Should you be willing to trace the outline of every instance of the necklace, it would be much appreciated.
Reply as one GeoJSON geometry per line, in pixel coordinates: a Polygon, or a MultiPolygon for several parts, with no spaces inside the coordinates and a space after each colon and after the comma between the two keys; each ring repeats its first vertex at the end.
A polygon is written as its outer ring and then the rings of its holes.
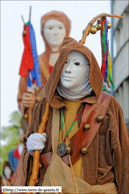
{"type": "Polygon", "coordinates": [[[61,107],[61,143],[58,145],[57,150],[57,154],[61,157],[65,155],[66,154],[65,149],[67,147],[65,143],[66,139],[66,138],[73,127],[76,121],[80,115],[83,109],[84,109],[84,105],[82,105],[78,113],[71,126],[67,132],[63,140],[63,124],[64,126],[63,117],[63,110],[61,107]]]}

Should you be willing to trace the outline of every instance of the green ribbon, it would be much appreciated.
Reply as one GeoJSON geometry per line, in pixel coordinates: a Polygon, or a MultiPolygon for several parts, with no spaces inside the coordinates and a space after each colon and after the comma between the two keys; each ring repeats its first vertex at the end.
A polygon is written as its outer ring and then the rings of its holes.
{"type": "Polygon", "coordinates": [[[103,22],[103,26],[102,39],[102,43],[104,50],[104,54],[105,52],[105,35],[106,33],[105,26],[103,18],[102,17],[103,22]]]}
{"type": "Polygon", "coordinates": [[[28,25],[29,25],[31,21],[30,20],[25,24],[28,25]]]}
{"type": "MultiPolygon", "coordinates": [[[[63,109],[61,107],[61,127],[62,131],[61,138],[61,144],[63,144],[63,109]]],[[[66,137],[73,127],[76,121],[76,119],[71,126],[66,134],[64,140],[66,137]]],[[[82,108],[84,105],[82,105],[79,111],[80,112],[82,108]]],[[[76,117],[78,118],[80,116],[76,117]]]]}

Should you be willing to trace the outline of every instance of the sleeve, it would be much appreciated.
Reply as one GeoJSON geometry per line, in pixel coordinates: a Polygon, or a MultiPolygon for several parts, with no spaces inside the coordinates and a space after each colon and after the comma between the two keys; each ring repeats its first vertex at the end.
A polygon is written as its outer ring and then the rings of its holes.
{"type": "Polygon", "coordinates": [[[113,128],[111,135],[111,148],[113,160],[114,169],[115,181],[118,190],[118,194],[125,194],[129,193],[129,138],[127,129],[125,124],[122,110],[120,106],[117,102],[114,103],[114,107],[115,113],[114,111],[115,118],[112,114],[113,118],[113,124],[112,128],[113,128]]]}
{"type": "Polygon", "coordinates": [[[32,170],[32,155],[31,157],[26,147],[26,142],[28,137],[32,134],[37,132],[38,130],[39,125],[41,121],[42,116],[45,110],[46,100],[47,99],[45,99],[41,100],[39,103],[38,102],[34,108],[33,114],[32,117],[31,122],[27,131],[27,132],[24,137],[24,146],[25,144],[24,150],[23,165],[24,163],[23,168],[25,179],[25,183],[27,183],[32,170]]]}

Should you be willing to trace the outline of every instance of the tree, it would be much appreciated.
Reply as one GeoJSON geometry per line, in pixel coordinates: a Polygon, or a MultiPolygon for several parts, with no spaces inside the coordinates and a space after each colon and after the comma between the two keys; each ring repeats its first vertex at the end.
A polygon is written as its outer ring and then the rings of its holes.
{"type": "Polygon", "coordinates": [[[6,143],[6,145],[2,146],[1,147],[0,164],[0,174],[2,174],[3,170],[3,163],[6,161],[8,161],[8,154],[10,150],[16,148],[17,145],[19,141],[19,131],[21,127],[21,118],[22,116],[20,112],[18,111],[13,111],[15,112],[11,113],[9,122],[10,124],[10,125],[6,127],[2,127],[1,138],[2,141],[3,139],[6,143]]]}

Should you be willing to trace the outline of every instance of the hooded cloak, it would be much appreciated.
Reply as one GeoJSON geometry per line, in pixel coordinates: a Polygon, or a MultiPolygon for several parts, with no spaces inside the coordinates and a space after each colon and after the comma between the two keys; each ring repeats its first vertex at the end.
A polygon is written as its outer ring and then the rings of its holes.
{"type": "Polygon", "coordinates": [[[14,176],[14,172],[12,167],[10,163],[8,162],[4,162],[3,169],[3,173],[1,177],[0,175],[0,180],[1,178],[0,183],[1,184],[0,187],[3,186],[12,186],[13,184],[14,176]],[[9,166],[7,167],[9,167],[11,171],[10,177],[8,180],[7,177],[5,175],[4,171],[5,167],[9,166]]]}
{"type": "MultiPolygon", "coordinates": [[[[126,128],[122,111],[120,106],[116,100],[112,95],[110,101],[107,108],[106,113],[96,134],[93,140],[88,148],[88,152],[82,156],[82,172],[83,176],[82,179],[91,185],[102,185],[106,183],[115,183],[119,194],[129,193],[129,143],[128,132],[126,128]]],[[[48,121],[46,127],[46,137],[45,148],[43,149],[43,153],[47,153],[52,151],[52,119],[53,109],[59,109],[63,106],[66,113],[67,112],[67,108],[62,97],[60,97],[56,89],[62,71],[68,56],[69,52],[73,50],[77,50],[83,53],[88,59],[90,63],[90,74],[89,76],[90,84],[93,90],[92,94],[91,94],[85,98],[81,99],[82,103],[88,104],[92,104],[97,103],[100,97],[102,90],[103,81],[100,69],[98,64],[93,54],[87,47],[80,44],[80,43],[69,37],[66,37],[63,42],[58,59],[48,80],[45,86],[45,91],[46,95],[35,107],[33,114],[32,120],[27,133],[24,138],[26,146],[26,141],[30,134],[34,133],[38,131],[38,127],[41,121],[42,116],[45,110],[45,105],[47,101],[50,105],[50,112],[48,121]]],[[[24,169],[25,179],[27,182],[27,177],[30,170],[30,163],[31,157],[29,153],[25,147],[24,154],[24,169]]],[[[78,119],[78,127],[80,126],[83,112],[78,119]]],[[[43,180],[38,183],[41,185],[43,180]]]]}

